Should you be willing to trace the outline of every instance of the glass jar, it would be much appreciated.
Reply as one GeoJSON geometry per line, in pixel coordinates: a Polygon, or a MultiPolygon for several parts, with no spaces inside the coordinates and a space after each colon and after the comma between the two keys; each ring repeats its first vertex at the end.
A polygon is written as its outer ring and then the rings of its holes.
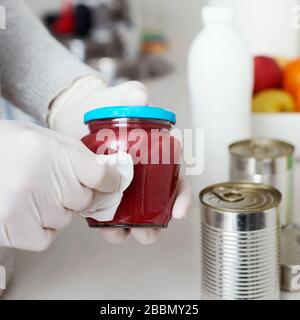
{"type": "Polygon", "coordinates": [[[122,107],[110,107],[95,109],[85,114],[85,123],[89,126],[90,133],[82,139],[83,143],[93,152],[97,154],[109,154],[121,151],[129,153],[134,161],[134,177],[129,187],[125,190],[122,200],[112,221],[97,221],[87,217],[87,221],[90,227],[151,227],[166,228],[171,218],[173,205],[177,191],[180,166],[181,148],[180,142],[169,133],[176,122],[176,115],[168,110],[149,106],[133,107],[120,106],[122,107]]]}

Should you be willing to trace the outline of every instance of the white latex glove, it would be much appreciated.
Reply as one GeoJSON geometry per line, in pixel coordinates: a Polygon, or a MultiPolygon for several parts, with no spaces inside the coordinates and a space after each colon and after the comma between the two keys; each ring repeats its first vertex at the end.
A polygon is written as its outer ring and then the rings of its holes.
{"type": "Polygon", "coordinates": [[[31,124],[1,120],[0,125],[0,148],[1,152],[0,167],[0,247],[12,247],[20,249],[39,251],[46,249],[55,237],[58,231],[65,227],[75,214],[94,206],[93,199],[95,195],[99,196],[108,197],[118,192],[120,184],[120,174],[113,166],[103,163],[77,139],[31,124]]]}
{"type": "Polygon", "coordinates": [[[128,82],[118,86],[107,88],[105,84],[101,78],[93,76],[89,76],[78,80],[67,90],[62,93],[52,103],[48,119],[49,127],[60,132],[74,136],[80,139],[86,135],[89,131],[87,126],[83,123],[83,114],[92,109],[108,106],[129,105],[135,106],[148,104],[148,92],[144,85],[135,81],[128,82]]]}
{"type": "MultiPolygon", "coordinates": [[[[108,106],[128,105],[131,106],[148,105],[148,92],[146,88],[142,83],[134,81],[128,82],[118,86],[107,88],[102,80],[94,76],[89,77],[85,77],[76,81],[70,88],[58,96],[52,104],[49,116],[49,125],[52,129],[81,138],[88,133],[88,129],[83,123],[83,117],[84,113],[92,109],[108,106]]],[[[106,239],[112,243],[118,243],[125,239],[130,233],[139,241],[144,244],[149,244],[155,241],[159,233],[159,229],[144,228],[131,228],[130,230],[109,228],[105,228],[100,231],[106,239]]],[[[185,217],[191,203],[191,189],[188,183],[181,179],[179,185],[178,195],[173,208],[173,218],[180,219],[185,217]]]]}

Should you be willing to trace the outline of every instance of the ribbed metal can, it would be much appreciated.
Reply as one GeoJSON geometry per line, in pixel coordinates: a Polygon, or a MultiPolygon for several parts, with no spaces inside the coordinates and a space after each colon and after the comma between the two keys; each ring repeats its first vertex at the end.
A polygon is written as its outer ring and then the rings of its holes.
{"type": "Polygon", "coordinates": [[[294,147],[290,144],[286,142],[264,138],[254,138],[250,140],[246,140],[234,143],[229,147],[230,155],[230,181],[244,181],[267,184],[273,186],[281,192],[282,196],[282,201],[280,207],[280,225],[283,226],[294,223],[293,208],[293,179],[294,157],[294,147]]]}
{"type": "Polygon", "coordinates": [[[278,209],[281,199],[281,193],[273,187],[261,184],[230,182],[214,185],[206,188],[200,193],[201,211],[202,291],[202,298],[212,300],[255,300],[278,299],[280,291],[279,254],[279,213],[278,209]]]}

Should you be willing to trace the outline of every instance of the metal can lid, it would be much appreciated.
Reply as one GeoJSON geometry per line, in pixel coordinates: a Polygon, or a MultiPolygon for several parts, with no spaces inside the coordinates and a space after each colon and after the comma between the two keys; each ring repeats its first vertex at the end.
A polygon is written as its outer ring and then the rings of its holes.
{"type": "Polygon", "coordinates": [[[273,208],[278,207],[281,200],[281,195],[278,190],[270,186],[262,184],[242,182],[230,182],[226,183],[222,183],[210,186],[201,191],[199,196],[202,204],[217,211],[227,212],[252,213],[259,212],[273,208]]]}
{"type": "Polygon", "coordinates": [[[229,148],[231,154],[243,158],[253,158],[261,160],[266,159],[274,159],[288,156],[294,153],[294,147],[290,144],[286,142],[267,138],[255,138],[247,140],[241,141],[231,144],[229,148]]]}
{"type": "Polygon", "coordinates": [[[282,267],[283,266],[291,267],[294,266],[299,266],[300,268],[300,227],[296,225],[290,225],[282,229],[281,234],[281,256],[280,258],[282,267]]]}

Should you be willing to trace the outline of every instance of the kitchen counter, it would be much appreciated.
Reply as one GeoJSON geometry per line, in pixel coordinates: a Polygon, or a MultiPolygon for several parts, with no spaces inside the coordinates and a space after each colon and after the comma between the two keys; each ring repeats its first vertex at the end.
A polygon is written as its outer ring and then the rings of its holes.
{"type": "MultiPolygon", "coordinates": [[[[119,245],[110,245],[103,240],[97,230],[90,230],[83,219],[77,217],[70,226],[59,234],[51,248],[42,253],[31,253],[18,251],[16,257],[16,265],[11,284],[3,299],[151,299],[200,299],[200,232],[199,209],[196,200],[189,217],[182,221],[171,221],[168,229],[161,232],[159,241],[152,246],[142,246],[131,238],[119,245]]],[[[189,128],[189,106],[184,66],[181,65],[173,74],[159,80],[147,82],[151,95],[151,103],[172,108],[177,113],[179,121],[178,126],[182,128],[189,128]]],[[[291,294],[283,293],[282,299],[300,299],[300,293],[291,294]]]]}

